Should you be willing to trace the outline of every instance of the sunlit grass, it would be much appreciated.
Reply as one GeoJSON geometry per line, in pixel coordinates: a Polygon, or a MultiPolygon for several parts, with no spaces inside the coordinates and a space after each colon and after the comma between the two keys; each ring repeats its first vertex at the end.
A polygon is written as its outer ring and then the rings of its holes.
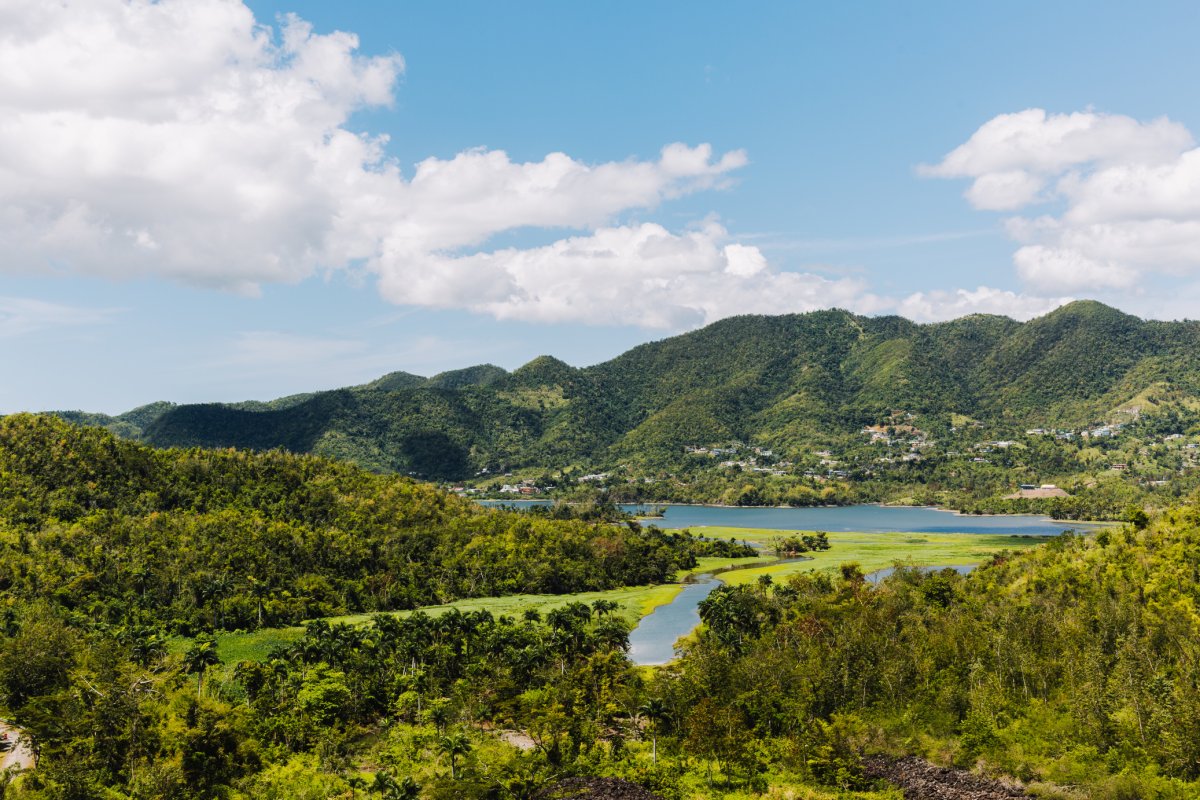
{"type": "MultiPolygon", "coordinates": [[[[808,554],[811,560],[772,564],[724,572],[720,579],[731,585],[755,582],[761,575],[769,575],[777,582],[795,573],[813,570],[835,571],[842,563],[854,561],[867,573],[899,562],[923,566],[951,566],[977,564],[1002,551],[1029,548],[1045,541],[1045,537],[950,533],[864,533],[828,532],[831,550],[808,554]]],[[[682,587],[680,582],[564,595],[530,594],[460,600],[453,603],[422,608],[424,612],[436,617],[454,608],[464,612],[486,610],[497,617],[505,615],[518,618],[531,609],[542,615],[573,602],[593,603],[601,598],[618,604],[617,613],[633,624],[660,606],[672,602],[682,587]]],[[[303,626],[221,634],[217,641],[218,653],[225,664],[265,659],[274,648],[290,645],[303,637],[303,626]]],[[[719,527],[694,529],[711,538],[733,538],[767,545],[773,538],[813,532],[719,527]]],[[[760,556],[744,558],[702,558],[695,569],[679,571],[675,579],[682,582],[687,576],[722,568],[770,561],[774,558],[765,552],[760,556]]],[[[374,614],[359,614],[327,618],[331,624],[366,624],[374,614]]],[[[171,649],[182,651],[188,642],[180,638],[171,649]]],[[[389,612],[399,617],[413,612],[389,612]]]]}
{"type": "MultiPolygon", "coordinates": [[[[794,573],[817,570],[834,571],[845,562],[857,562],[864,573],[891,566],[899,562],[922,566],[954,566],[979,564],[999,552],[1034,547],[1045,542],[1047,538],[1024,535],[944,533],[881,533],[829,532],[828,537],[832,549],[806,554],[811,559],[730,572],[720,576],[725,582],[734,585],[752,582],[762,575],[769,575],[777,581],[794,573]]],[[[782,534],[811,532],[807,531],[787,532],[722,528],[705,530],[705,535],[726,537],[731,536],[764,543],[782,534]]]]}

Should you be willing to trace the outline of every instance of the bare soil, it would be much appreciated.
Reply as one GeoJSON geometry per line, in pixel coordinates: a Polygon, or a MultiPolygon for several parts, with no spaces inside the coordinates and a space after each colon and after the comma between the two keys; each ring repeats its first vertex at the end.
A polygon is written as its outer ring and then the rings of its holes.
{"type": "Polygon", "coordinates": [[[640,785],[616,778],[566,778],[538,795],[538,800],[663,800],[660,796],[650,792],[640,785]]]}
{"type": "Polygon", "coordinates": [[[958,769],[939,767],[916,757],[893,759],[880,756],[873,756],[863,760],[864,773],[873,778],[886,780],[902,789],[906,800],[1009,800],[1031,797],[1018,785],[986,778],[958,769]]]}

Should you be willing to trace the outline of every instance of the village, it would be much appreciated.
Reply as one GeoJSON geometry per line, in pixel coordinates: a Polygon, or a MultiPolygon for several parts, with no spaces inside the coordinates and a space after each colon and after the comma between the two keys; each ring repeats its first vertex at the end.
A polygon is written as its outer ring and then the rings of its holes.
{"type": "Polygon", "coordinates": [[[732,498],[728,486],[780,486],[785,494],[764,492],[735,495],[740,500],[784,496],[786,502],[815,502],[869,491],[867,498],[888,499],[907,485],[955,487],[1003,501],[1070,499],[1077,492],[1120,485],[1144,492],[1163,491],[1181,482],[1190,484],[1200,472],[1200,428],[1177,425],[1165,430],[1155,414],[1144,416],[1138,406],[1115,410],[1110,418],[1079,427],[1035,427],[1004,431],[1002,436],[964,415],[925,418],[901,409],[842,437],[829,437],[809,446],[787,443],[750,443],[734,439],[682,444],[676,456],[651,463],[630,459],[598,470],[574,465],[552,470],[509,470],[496,475],[482,469],[474,480],[449,487],[456,493],[486,498],[541,499],[605,495],[629,501],[671,501],[722,502],[732,498]]]}

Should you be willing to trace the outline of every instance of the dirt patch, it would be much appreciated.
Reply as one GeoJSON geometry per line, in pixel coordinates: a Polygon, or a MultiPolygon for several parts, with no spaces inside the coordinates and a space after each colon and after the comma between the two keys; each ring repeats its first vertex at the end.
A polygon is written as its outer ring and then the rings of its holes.
{"type": "Polygon", "coordinates": [[[663,800],[660,796],[650,792],[640,785],[617,778],[567,778],[538,794],[538,800],[663,800]]]}
{"type": "Polygon", "coordinates": [[[499,738],[506,743],[522,751],[527,752],[534,750],[538,747],[535,740],[527,734],[519,730],[503,729],[496,732],[499,738]]]}
{"type": "Polygon", "coordinates": [[[1026,798],[1030,796],[1020,786],[982,777],[963,770],[939,767],[916,757],[897,759],[874,756],[863,760],[864,773],[870,777],[889,781],[902,789],[906,800],[1011,800],[1015,798],[1026,798]]]}

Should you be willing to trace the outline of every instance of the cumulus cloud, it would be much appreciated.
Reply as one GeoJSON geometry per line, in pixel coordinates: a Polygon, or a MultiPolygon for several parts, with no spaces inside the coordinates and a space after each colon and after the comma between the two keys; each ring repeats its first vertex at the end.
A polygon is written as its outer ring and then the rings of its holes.
{"type": "MultiPolygon", "coordinates": [[[[399,55],[362,56],[353,33],[319,34],[295,15],[283,18],[277,31],[258,23],[249,9],[235,0],[101,0],[56,4],[15,0],[0,11],[0,235],[9,269],[63,269],[114,276],[153,275],[253,294],[264,282],[296,282],[315,272],[361,264],[379,273],[386,296],[401,303],[485,309],[500,316],[556,319],[564,303],[585,303],[564,293],[593,286],[597,274],[577,252],[585,240],[572,237],[541,249],[465,255],[501,232],[529,228],[593,231],[592,237],[621,236],[599,231],[623,211],[651,209],[682,194],[726,186],[729,174],[747,162],[743,151],[715,154],[709,145],[668,144],[655,159],[589,164],[555,152],[533,162],[515,162],[503,151],[478,149],[419,162],[408,177],[386,154],[386,137],[351,131],[348,120],[359,109],[389,104],[405,64],[399,55]],[[533,291],[556,255],[554,291],[533,291]]],[[[616,305],[591,316],[620,320],[626,291],[696,273],[679,248],[692,247],[729,283],[747,280],[766,268],[755,249],[729,244],[729,257],[712,258],[713,244],[664,232],[657,238],[678,252],[674,259],[656,251],[653,239],[618,249],[625,261],[607,273],[608,295],[616,305]]],[[[661,312],[688,315],[689,308],[661,312]]]]}
{"type": "Polygon", "coordinates": [[[817,275],[772,270],[758,248],[726,242],[727,232],[711,220],[701,228],[677,235],[653,223],[601,228],[587,235],[569,237],[539,248],[501,250],[460,256],[420,255],[400,249],[385,251],[380,268],[382,292],[392,301],[451,308],[464,307],[503,319],[610,324],[633,323],[656,328],[684,328],[740,313],[777,313],[805,311],[837,304],[872,311],[883,303],[867,293],[864,282],[849,279],[831,280],[817,275]]]}
{"type": "Polygon", "coordinates": [[[902,315],[917,322],[933,322],[949,320],[972,314],[992,314],[1005,316],[1020,320],[1027,320],[1044,314],[1071,301],[1071,297],[1050,298],[1024,294],[983,286],[972,291],[963,289],[950,291],[938,290],[914,293],[897,303],[897,311],[902,315]]]}
{"type": "Polygon", "coordinates": [[[1185,277],[1200,273],[1200,152],[1187,128],[1165,118],[1142,122],[1129,117],[1089,111],[1069,114],[1048,114],[1039,108],[995,117],[936,165],[921,167],[920,173],[935,177],[972,179],[965,197],[979,209],[1015,211],[1050,203],[1054,212],[1031,216],[1015,216],[1005,221],[1006,231],[1021,245],[1012,256],[1019,276],[1031,289],[1043,292],[1135,291],[1147,277],[1156,274],[1185,277]]]}
{"type": "MultiPolygon", "coordinates": [[[[6,254],[0,269],[83,273],[119,277],[154,276],[253,295],[262,284],[298,282],[318,272],[353,269],[374,277],[383,296],[397,304],[470,310],[504,319],[682,328],[738,313],[783,313],[839,306],[866,313],[893,309],[898,301],[874,296],[865,281],[780,270],[755,246],[735,240],[712,219],[681,231],[628,219],[691,192],[724,189],[748,157],[740,149],[720,154],[708,145],[667,144],[654,158],[587,163],[559,151],[531,161],[514,161],[505,151],[479,148],[405,167],[387,155],[388,137],[351,129],[355,112],[392,103],[405,64],[400,54],[362,55],[352,32],[319,33],[295,15],[264,26],[240,0],[9,0],[0,7],[0,244],[6,254]],[[493,243],[502,233],[540,230],[548,245],[501,248],[493,243]]],[[[1119,202],[1143,208],[1196,199],[1174,160],[1190,140],[1178,125],[1085,114],[1061,118],[1028,112],[994,120],[928,174],[973,177],[972,201],[984,208],[1020,207],[1054,192],[1078,199],[1067,216],[1013,225],[1028,247],[1022,274],[1042,289],[1070,288],[1082,276],[1127,286],[1130,255],[1075,257],[1072,237],[1090,225],[1121,253],[1145,253],[1147,228],[1129,231],[1119,202]],[[1144,184],[1135,198],[1129,182],[1144,184]]],[[[286,360],[304,352],[353,357],[350,342],[312,342],[259,333],[245,335],[236,349],[244,363],[286,360]]],[[[1173,263],[1186,268],[1194,236],[1174,219],[1173,263]]],[[[959,295],[933,293],[911,303],[923,314],[937,316],[936,305],[963,303],[959,295]]]]}

